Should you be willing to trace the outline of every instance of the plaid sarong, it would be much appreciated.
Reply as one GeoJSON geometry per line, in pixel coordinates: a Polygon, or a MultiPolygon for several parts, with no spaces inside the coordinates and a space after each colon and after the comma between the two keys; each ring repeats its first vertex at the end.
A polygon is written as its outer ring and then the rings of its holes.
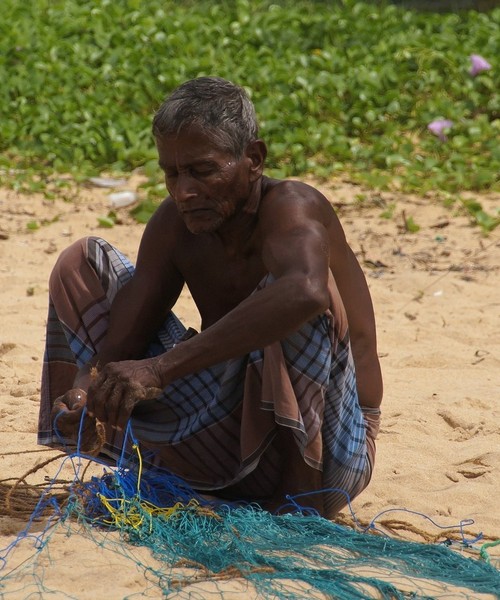
{"type": "MultiPolygon", "coordinates": [[[[330,281],[331,308],[283,340],[239,358],[230,360],[171,382],[157,399],[137,405],[131,420],[134,437],[155,456],[149,463],[163,466],[200,490],[219,490],[235,484],[253,499],[269,497],[277,486],[287,462],[274,443],[278,426],[290,428],[306,463],[322,472],[323,488],[341,488],[352,499],[366,487],[372,474],[380,411],[360,408],[357,396],[355,375],[344,308],[332,277],[330,281]]],[[[117,291],[133,274],[133,264],[101,238],[86,238],[75,243],[62,253],[51,275],[46,344],[43,368],[38,440],[41,445],[60,445],[61,441],[53,427],[50,415],[54,400],[71,388],[78,369],[88,362],[98,350],[107,330],[110,306],[117,291]]],[[[159,355],[181,342],[186,329],[171,312],[147,351],[147,356],[159,355]]],[[[109,430],[104,452],[115,460],[123,454],[122,434],[109,430]]],[[[325,495],[325,512],[333,514],[348,502],[345,494],[333,491],[325,495]]],[[[258,286],[254,294],[274,280],[269,274],[258,286]]]]}

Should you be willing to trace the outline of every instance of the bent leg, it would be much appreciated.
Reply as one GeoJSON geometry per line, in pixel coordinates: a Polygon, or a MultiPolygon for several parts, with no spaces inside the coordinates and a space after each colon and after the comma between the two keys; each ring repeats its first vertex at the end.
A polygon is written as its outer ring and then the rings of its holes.
{"type": "Polygon", "coordinates": [[[336,465],[325,478],[325,487],[342,491],[331,492],[326,495],[325,510],[325,517],[332,519],[338,512],[343,509],[367,487],[371,480],[375,463],[376,447],[375,441],[379,430],[381,414],[380,409],[368,407],[361,407],[366,435],[363,469],[356,468],[359,461],[355,460],[342,465],[336,465]]]}
{"type": "Polygon", "coordinates": [[[116,292],[132,275],[133,267],[129,261],[102,239],[89,237],[77,241],[62,252],[51,274],[49,282],[49,302],[43,370],[42,374],[38,440],[39,444],[50,444],[57,441],[51,417],[52,407],[55,399],[71,389],[78,370],[88,362],[98,350],[107,330],[110,306],[116,292]]]}
{"type": "MultiPolygon", "coordinates": [[[[133,276],[134,268],[127,258],[101,238],[88,237],[74,243],[62,252],[52,272],[49,283],[49,310],[47,322],[46,343],[42,376],[38,437],[38,443],[48,445],[61,443],[52,423],[51,412],[55,400],[73,387],[73,383],[78,370],[87,363],[99,350],[107,332],[110,308],[117,291],[133,276]]],[[[178,320],[172,315],[166,328],[160,332],[153,351],[160,352],[170,348],[185,330],[178,320]]],[[[122,439],[113,438],[115,432],[107,432],[107,446],[113,456],[120,456],[122,439]]]]}

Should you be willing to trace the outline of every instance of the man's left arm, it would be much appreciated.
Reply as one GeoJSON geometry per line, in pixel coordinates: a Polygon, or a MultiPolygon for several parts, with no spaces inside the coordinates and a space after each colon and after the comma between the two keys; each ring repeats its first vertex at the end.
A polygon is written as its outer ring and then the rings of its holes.
{"type": "MultiPolygon", "coordinates": [[[[294,186],[288,189],[285,182],[273,198],[267,198],[259,213],[259,225],[262,238],[262,258],[265,266],[275,279],[272,284],[249,296],[219,320],[192,338],[185,341],[158,357],[135,361],[134,369],[144,363],[148,369],[154,369],[162,387],[179,378],[232,358],[239,357],[284,338],[301,327],[304,323],[325,311],[329,305],[328,283],[329,271],[328,233],[322,222],[314,200],[293,195],[294,186]]],[[[108,401],[108,414],[119,415],[119,427],[131,412],[138,396],[129,397],[132,391],[125,380],[122,387],[108,401]],[[119,406],[109,406],[110,402],[118,402],[119,406]]],[[[111,373],[113,368],[111,363],[106,369],[111,373]]]]}
{"type": "Polygon", "coordinates": [[[241,356],[284,338],[301,327],[305,322],[324,312],[329,307],[328,280],[329,272],[328,237],[325,227],[317,220],[305,214],[290,214],[291,209],[289,205],[286,211],[277,207],[264,217],[270,219],[270,226],[264,225],[262,255],[265,266],[275,279],[272,284],[249,296],[218,321],[194,337],[179,345],[157,359],[163,385],[177,378],[229,359],[241,356]]]}

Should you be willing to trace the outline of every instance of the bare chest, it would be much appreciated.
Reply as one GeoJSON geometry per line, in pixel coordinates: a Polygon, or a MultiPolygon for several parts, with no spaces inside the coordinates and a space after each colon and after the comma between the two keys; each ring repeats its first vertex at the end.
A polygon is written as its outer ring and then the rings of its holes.
{"type": "Polygon", "coordinates": [[[203,328],[206,328],[225,315],[251,294],[266,274],[266,270],[259,251],[255,250],[244,256],[237,256],[229,257],[223,252],[216,248],[205,247],[190,253],[178,264],[183,276],[201,316],[203,328]]]}

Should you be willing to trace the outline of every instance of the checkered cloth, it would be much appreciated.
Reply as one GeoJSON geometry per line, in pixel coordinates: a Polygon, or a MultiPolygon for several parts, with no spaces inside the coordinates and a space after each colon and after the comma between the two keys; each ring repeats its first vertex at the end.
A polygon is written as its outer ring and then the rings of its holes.
{"type": "MultiPolygon", "coordinates": [[[[271,496],[281,480],[286,461],[276,442],[278,426],[289,428],[306,463],[322,472],[322,488],[341,488],[352,499],[366,487],[372,474],[380,411],[360,408],[357,396],[355,375],[344,309],[332,277],[330,283],[331,308],[282,341],[173,381],[157,399],[137,405],[131,420],[133,434],[150,453],[149,464],[164,466],[199,490],[220,490],[234,485],[246,497],[256,500],[271,496]]],[[[119,252],[101,238],[86,238],[75,243],[62,253],[51,276],[46,345],[43,370],[38,440],[41,445],[61,445],[50,416],[54,400],[72,387],[77,371],[97,353],[107,331],[110,307],[117,290],[133,276],[134,266],[119,252]]],[[[166,352],[182,340],[187,330],[171,312],[149,347],[147,357],[166,352]]],[[[123,437],[110,428],[104,450],[105,454],[115,460],[123,454],[123,437]]],[[[333,491],[324,495],[326,511],[332,514],[347,503],[345,494],[333,491]]],[[[274,281],[268,274],[255,290],[255,294],[274,281]]]]}

